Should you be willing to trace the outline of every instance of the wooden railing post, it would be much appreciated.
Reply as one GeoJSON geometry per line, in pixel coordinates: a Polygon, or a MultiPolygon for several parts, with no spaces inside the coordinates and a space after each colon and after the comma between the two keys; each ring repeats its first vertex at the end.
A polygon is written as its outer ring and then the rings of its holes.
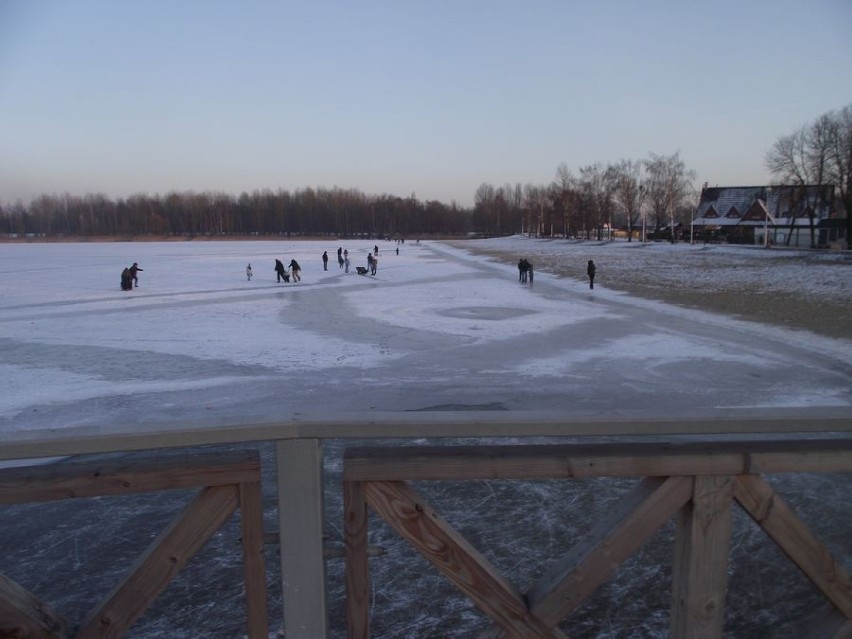
{"type": "Polygon", "coordinates": [[[327,636],[327,617],[325,595],[325,567],[323,555],[323,460],[322,439],[294,439],[277,441],[277,463],[279,520],[285,636],[289,639],[320,639],[327,636]]]}
{"type": "Polygon", "coordinates": [[[346,563],[345,570],[347,598],[346,608],[347,634],[348,639],[369,639],[369,612],[368,607],[369,585],[369,570],[367,548],[368,517],[366,496],[363,482],[343,482],[344,508],[345,558],[346,563]]]}
{"type": "Polygon", "coordinates": [[[692,501],[682,508],[677,519],[673,576],[670,636],[677,639],[721,639],[724,625],[727,587],[727,571],[732,515],[733,484],[731,476],[695,476],[692,501]]]}
{"type": "Polygon", "coordinates": [[[247,637],[254,639],[268,636],[268,627],[267,594],[264,556],[263,551],[263,508],[261,486],[260,481],[240,484],[239,489],[240,510],[245,586],[247,637]]]}

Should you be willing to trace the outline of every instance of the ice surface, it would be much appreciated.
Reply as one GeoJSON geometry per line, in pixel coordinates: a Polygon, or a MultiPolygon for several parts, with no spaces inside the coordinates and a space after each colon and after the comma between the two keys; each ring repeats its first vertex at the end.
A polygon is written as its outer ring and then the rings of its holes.
{"type": "MultiPolygon", "coordinates": [[[[353,413],[381,410],[416,410],[439,405],[500,405],[509,410],[552,409],[599,414],[607,406],[589,388],[619,393],[625,406],[643,407],[642,395],[657,394],[653,407],[661,411],[682,410],[687,397],[693,409],[758,406],[849,406],[852,342],[744,322],[636,298],[601,287],[590,292],[582,280],[583,244],[535,242],[538,259],[577,263],[578,278],[556,277],[538,269],[534,286],[518,285],[516,262],[496,263],[445,244],[409,241],[402,245],[380,241],[379,271],[375,277],[322,269],[321,252],[348,248],[353,265],[364,263],[374,240],[323,241],[193,241],[113,243],[7,244],[0,253],[0,373],[5,391],[0,398],[0,431],[197,417],[200,412],[239,421],[257,414],[304,415],[318,409],[353,413]],[[275,283],[274,259],[297,259],[304,269],[301,283],[275,283]],[[142,266],[138,288],[126,293],[118,288],[120,269],[135,261],[142,266]],[[247,282],[244,268],[250,261],[256,276],[247,282]]],[[[677,286],[711,287],[720,278],[750,278],[768,289],[823,290],[832,295],[852,296],[852,284],[829,254],[817,270],[797,268],[799,252],[748,252],[750,263],[766,254],[766,268],[736,268],[743,248],[613,243],[605,261],[642,257],[641,267],[677,286]]],[[[477,248],[497,247],[526,255],[533,245],[527,237],[476,241],[477,248]]]]}

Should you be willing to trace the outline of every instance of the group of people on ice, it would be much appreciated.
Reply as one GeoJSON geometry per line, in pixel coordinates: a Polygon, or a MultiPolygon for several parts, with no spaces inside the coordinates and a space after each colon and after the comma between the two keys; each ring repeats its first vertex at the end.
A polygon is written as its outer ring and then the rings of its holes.
{"type": "MultiPolygon", "coordinates": [[[[300,281],[300,267],[298,263],[295,259],[291,260],[288,270],[279,259],[275,259],[275,270],[277,274],[277,281],[287,283],[291,281],[291,277],[294,282],[300,281]]],[[[369,273],[376,276],[378,264],[378,256],[379,248],[375,245],[372,252],[368,251],[367,256],[367,267],[356,267],[357,273],[363,275],[369,273]]],[[[351,263],[348,250],[341,247],[337,248],[337,259],[339,268],[343,269],[348,275],[351,263]]],[[[323,266],[323,270],[328,271],[329,256],[327,251],[323,251],[321,258],[323,266]]],[[[247,279],[251,281],[251,265],[249,264],[246,271],[247,279]]],[[[399,254],[399,249],[397,248],[395,253],[399,254]]]]}
{"type": "MultiPolygon", "coordinates": [[[[526,258],[521,258],[518,263],[519,277],[519,282],[523,284],[527,283],[532,284],[534,275],[533,266],[526,258]]],[[[592,260],[588,260],[586,272],[589,280],[589,288],[594,290],[594,282],[596,271],[596,266],[592,260]]]]}
{"type": "Polygon", "coordinates": [[[293,282],[299,282],[301,278],[300,276],[301,268],[298,262],[294,258],[290,261],[289,268],[285,266],[279,259],[275,259],[275,265],[274,269],[279,283],[283,280],[285,283],[289,283],[292,277],[293,282]]]}
{"type": "Polygon", "coordinates": [[[378,246],[375,246],[373,252],[374,253],[367,252],[367,259],[368,269],[371,275],[376,275],[378,262],[378,253],[379,251],[378,246]]]}
{"type": "MultiPolygon", "coordinates": [[[[348,273],[350,264],[348,250],[341,247],[337,248],[337,259],[339,268],[344,269],[346,274],[348,273]]],[[[322,255],[323,269],[328,270],[327,266],[329,260],[327,251],[324,251],[322,255]]]]}
{"type": "Polygon", "coordinates": [[[120,283],[122,291],[127,291],[131,290],[135,287],[138,287],[138,277],[137,273],[143,271],[139,266],[137,262],[133,262],[132,266],[124,268],[121,274],[121,279],[120,283]]]}

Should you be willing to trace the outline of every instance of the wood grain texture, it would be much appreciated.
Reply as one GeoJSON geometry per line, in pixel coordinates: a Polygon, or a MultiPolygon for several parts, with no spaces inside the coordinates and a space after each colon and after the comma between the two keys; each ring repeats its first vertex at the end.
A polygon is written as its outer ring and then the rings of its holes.
{"type": "Polygon", "coordinates": [[[520,593],[474,548],[446,522],[407,485],[401,482],[369,482],[365,487],[368,503],[403,537],[464,593],[468,596],[477,608],[493,620],[510,638],[551,638],[558,636],[531,613],[520,593]]]}
{"type": "Polygon", "coordinates": [[[728,556],[731,532],[733,489],[732,477],[714,476],[696,476],[692,500],[681,510],[677,521],[673,575],[670,633],[672,637],[720,639],[724,627],[728,556]]]}
{"type": "Polygon", "coordinates": [[[184,455],[171,455],[153,458],[129,456],[114,460],[93,462],[85,459],[37,466],[27,466],[0,470],[0,504],[6,504],[125,494],[206,486],[216,486],[256,481],[260,474],[260,461],[257,451],[235,451],[233,452],[195,453],[184,455]]]}
{"type": "Polygon", "coordinates": [[[239,503],[238,486],[218,486],[205,489],[195,498],[183,512],[179,513],[139,559],[127,577],[109,593],[103,602],[88,614],[76,635],[78,639],[115,638],[123,636],[133,623],[185,565],[189,560],[235,511],[239,503]]]}
{"type": "Polygon", "coordinates": [[[389,447],[350,448],[345,452],[344,479],[353,481],[571,478],[635,476],[708,475],[733,475],[746,473],[797,472],[852,472],[852,438],[808,439],[733,441],[644,442],[595,444],[475,446],[389,447]]]}
{"type": "Polygon", "coordinates": [[[65,639],[69,637],[67,622],[34,595],[4,575],[0,573],[0,637],[20,639],[65,639]]]}
{"type": "Polygon", "coordinates": [[[265,563],[263,551],[263,507],[260,481],[239,484],[239,502],[244,569],[246,614],[246,625],[249,639],[268,639],[268,617],[265,563]]]}
{"type": "Polygon", "coordinates": [[[370,632],[369,605],[369,593],[368,534],[368,512],[364,484],[360,482],[343,482],[344,508],[345,564],[347,638],[352,639],[368,639],[370,632]]]}

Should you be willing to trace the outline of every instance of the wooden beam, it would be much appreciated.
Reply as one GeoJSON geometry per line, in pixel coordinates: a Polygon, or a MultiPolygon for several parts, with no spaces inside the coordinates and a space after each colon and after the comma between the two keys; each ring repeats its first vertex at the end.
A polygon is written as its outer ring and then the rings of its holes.
{"type": "MultiPolygon", "coordinates": [[[[649,478],[642,481],[616,504],[568,554],[553,566],[525,596],[534,614],[552,628],[575,609],[603,583],[608,579],[622,562],[633,554],[691,497],[692,481],[686,478],[649,478]]],[[[493,626],[482,638],[497,638],[503,635],[493,626]]]]}
{"type": "Polygon", "coordinates": [[[112,460],[93,461],[84,459],[36,466],[25,466],[0,470],[0,504],[34,502],[154,491],[235,484],[256,481],[260,475],[260,461],[257,451],[247,451],[198,453],[181,455],[161,455],[154,458],[127,456],[112,460]]]}
{"type": "Polygon", "coordinates": [[[616,477],[622,476],[721,475],[780,472],[852,472],[852,437],[829,439],[804,439],[737,441],[638,442],[593,444],[480,446],[378,447],[347,449],[345,453],[344,481],[508,479],[616,477]]]}
{"type": "Polygon", "coordinates": [[[46,604],[42,602],[34,595],[4,575],[0,573],[0,637],[28,639],[65,639],[69,636],[67,622],[57,614],[46,604]]]}
{"type": "Polygon", "coordinates": [[[238,486],[218,486],[205,489],[195,498],[183,512],[178,514],[136,563],[128,576],[110,592],[102,603],[89,613],[76,635],[77,639],[114,638],[123,636],[134,622],[191,558],[231,515],[239,504],[238,486]]]}
{"type": "Polygon", "coordinates": [[[531,613],[519,592],[474,548],[445,521],[407,485],[401,482],[370,482],[365,485],[365,492],[368,503],[377,512],[422,555],[463,592],[469,597],[476,607],[490,618],[511,637],[550,638],[556,636],[549,627],[531,613]]]}
{"type": "Polygon", "coordinates": [[[823,608],[798,635],[801,639],[852,639],[852,620],[847,618],[828,602],[823,608]]]}
{"type": "Polygon", "coordinates": [[[279,441],[276,445],[281,569],[284,615],[284,628],[287,639],[315,639],[328,636],[325,582],[325,564],[323,556],[323,453],[321,439],[279,441]]]}
{"type": "Polygon", "coordinates": [[[246,619],[247,631],[249,639],[268,639],[268,619],[266,578],[263,543],[263,507],[260,481],[239,484],[239,501],[244,568],[246,619]]]}
{"type": "Polygon", "coordinates": [[[732,478],[713,476],[699,476],[695,478],[692,501],[681,510],[677,522],[673,576],[670,636],[675,638],[706,639],[721,639],[724,626],[728,555],[732,520],[731,509],[733,495],[732,478]]]}
{"type": "Polygon", "coordinates": [[[852,584],[849,576],[841,564],[834,559],[829,551],[810,531],[807,526],[789,507],[771,486],[761,477],[754,475],[738,476],[734,485],[734,496],[739,504],[779,547],[804,573],[834,606],[848,619],[852,619],[852,584]]]}
{"type": "Polygon", "coordinates": [[[772,411],[765,408],[713,411],[710,416],[661,418],[657,417],[632,418],[621,416],[604,419],[587,418],[569,419],[561,411],[421,411],[373,412],[360,419],[342,419],[336,414],[298,415],[289,420],[203,424],[194,420],[19,430],[5,432],[0,460],[32,458],[121,451],[143,450],[268,441],[304,438],[315,439],[507,437],[654,436],[737,435],[767,433],[852,433],[852,419],[841,408],[808,406],[799,409],[786,407],[772,411]]]}
{"type": "Polygon", "coordinates": [[[368,639],[370,634],[369,603],[369,591],[368,538],[368,515],[365,491],[363,482],[343,482],[344,512],[346,603],[347,638],[352,639],[368,639]]]}

